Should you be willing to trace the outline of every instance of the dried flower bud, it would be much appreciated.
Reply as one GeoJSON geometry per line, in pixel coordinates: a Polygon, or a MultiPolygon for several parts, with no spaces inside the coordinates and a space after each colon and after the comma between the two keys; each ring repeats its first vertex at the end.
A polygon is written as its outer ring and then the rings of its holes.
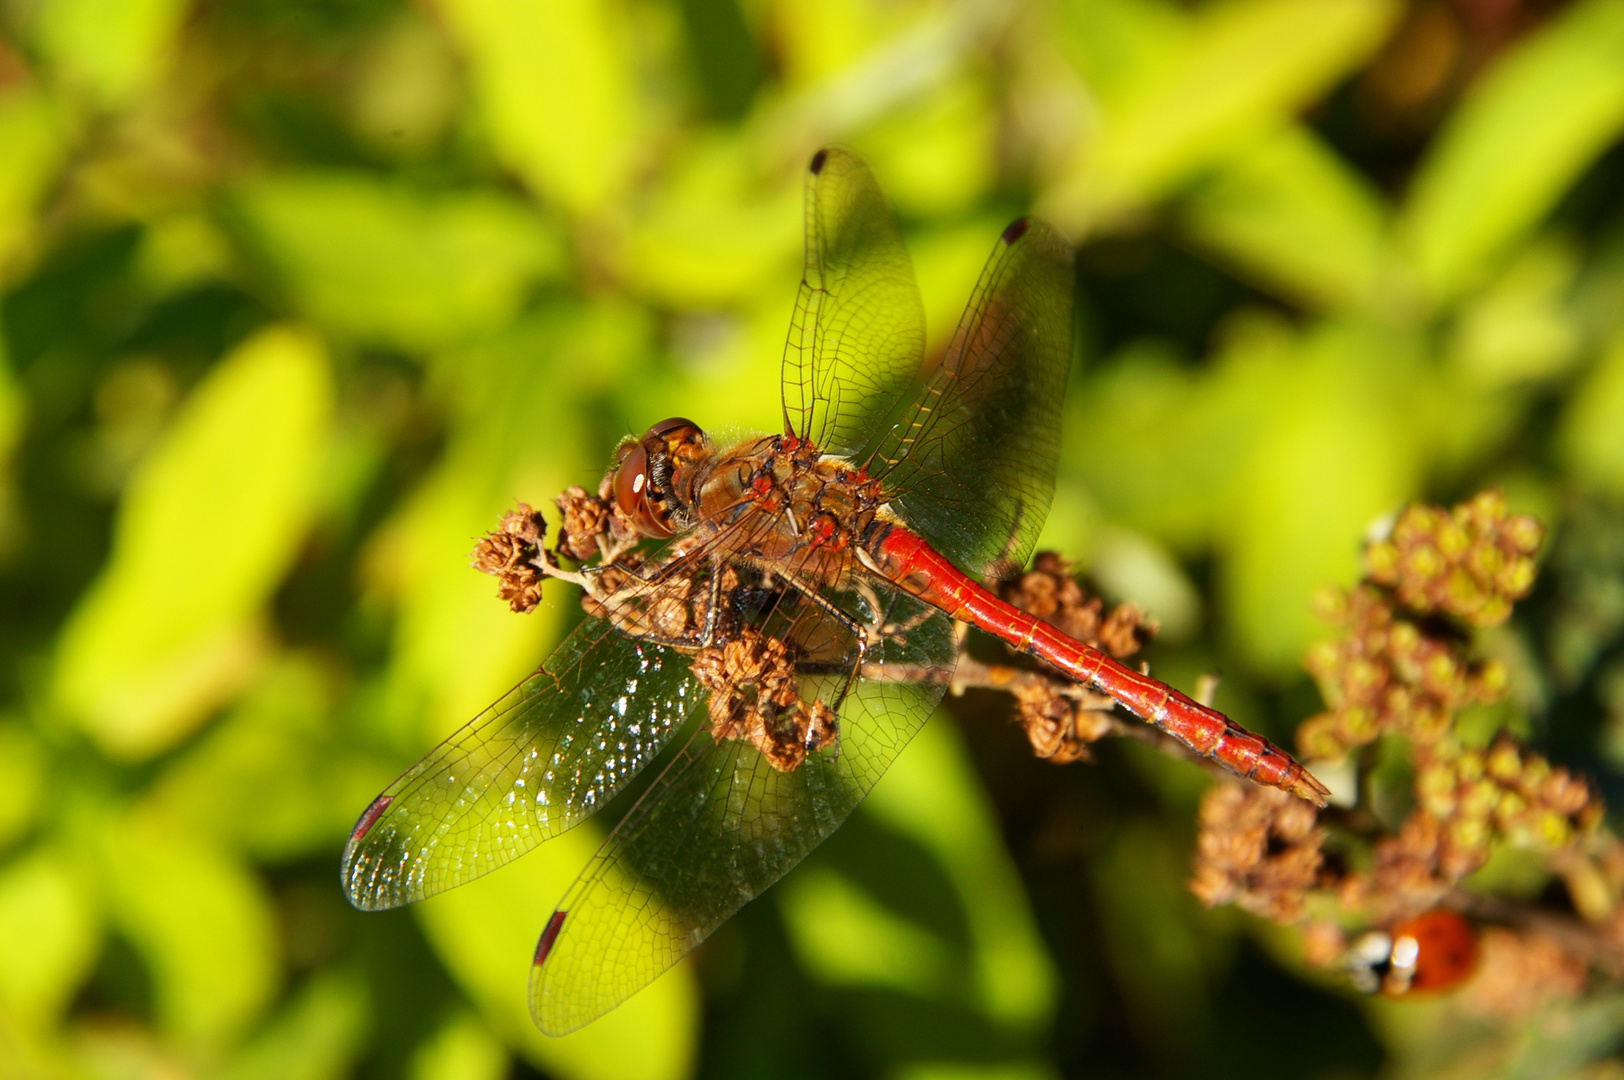
{"type": "Polygon", "coordinates": [[[1102,616],[1103,602],[1097,597],[1086,597],[1079,583],[1069,575],[1069,564],[1056,553],[1045,551],[1035,557],[1032,570],[998,584],[999,595],[1012,605],[1055,626],[1074,639],[1096,646],[1120,659],[1137,651],[1155,632],[1156,625],[1133,604],[1122,604],[1102,616]]]}
{"type": "Polygon", "coordinates": [[[1210,789],[1203,795],[1191,891],[1209,907],[1228,902],[1276,922],[1289,923],[1301,918],[1308,890],[1317,883],[1322,862],[1323,831],[1317,826],[1314,807],[1279,790],[1224,783],[1210,789]]]}
{"type": "Polygon", "coordinates": [[[497,577],[499,581],[498,597],[507,602],[513,611],[523,613],[533,610],[540,602],[542,573],[534,563],[545,531],[545,522],[541,514],[522,502],[515,510],[505,513],[496,530],[489,532],[477,543],[472,555],[474,568],[497,577]]]}

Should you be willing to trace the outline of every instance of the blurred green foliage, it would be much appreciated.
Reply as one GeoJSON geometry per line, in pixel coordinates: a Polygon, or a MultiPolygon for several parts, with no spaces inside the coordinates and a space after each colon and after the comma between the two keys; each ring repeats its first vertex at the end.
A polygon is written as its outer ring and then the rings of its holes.
{"type": "Polygon", "coordinates": [[[1079,243],[1086,354],[1071,384],[1063,473],[1045,542],[1081,562],[1102,589],[1163,616],[1156,670],[1179,685],[1222,667],[1219,707],[1278,738],[1317,707],[1299,659],[1317,633],[1309,598],[1323,582],[1351,582],[1361,533],[1408,497],[1452,498],[1493,482],[1556,528],[1542,589],[1490,647],[1514,660],[1518,724],[1617,796],[1624,752],[1624,9],[1619,0],[1033,0],[0,0],[0,1076],[467,1077],[886,1076],[890,1077],[1562,1075],[1612,1052],[1624,1030],[1615,997],[1575,1006],[1568,1016],[1471,1036],[1421,1005],[1364,1002],[1297,967],[1289,940],[1230,911],[1203,912],[1183,888],[1200,772],[1137,747],[1102,746],[1098,768],[1031,761],[993,698],[952,701],[836,838],[681,967],[599,1024],[559,1041],[531,1029],[522,992],[534,935],[601,833],[589,827],[419,910],[364,917],[343,905],[336,858],[352,818],[393,774],[535,665],[575,615],[561,592],[531,617],[510,615],[466,564],[471,541],[506,508],[597,478],[618,436],[680,413],[725,434],[776,425],[778,358],[798,272],[801,167],[818,144],[840,140],[866,156],[899,209],[917,263],[934,350],[944,344],[997,229],[1027,208],[1053,219],[1079,243]]]}

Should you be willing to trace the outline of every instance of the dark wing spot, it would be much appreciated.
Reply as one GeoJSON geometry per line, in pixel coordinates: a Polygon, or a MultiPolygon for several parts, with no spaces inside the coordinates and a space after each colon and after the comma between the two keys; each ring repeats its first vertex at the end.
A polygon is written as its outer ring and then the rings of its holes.
{"type": "Polygon", "coordinates": [[[533,960],[533,965],[538,967],[543,964],[550,953],[561,930],[567,913],[563,909],[553,913],[538,941],[533,960]]]}
{"type": "Polygon", "coordinates": [[[350,835],[351,843],[361,840],[376,822],[392,801],[393,796],[385,794],[378,797],[370,804],[359,818],[350,835]]]}
{"type": "Polygon", "coordinates": [[[1010,223],[1002,233],[1002,239],[1005,244],[1011,245],[1023,236],[1030,226],[1030,218],[1022,217],[1010,223]]]}
{"type": "Polygon", "coordinates": [[[820,174],[823,167],[827,159],[828,150],[822,148],[814,154],[810,164],[810,172],[815,175],[820,174]]]}

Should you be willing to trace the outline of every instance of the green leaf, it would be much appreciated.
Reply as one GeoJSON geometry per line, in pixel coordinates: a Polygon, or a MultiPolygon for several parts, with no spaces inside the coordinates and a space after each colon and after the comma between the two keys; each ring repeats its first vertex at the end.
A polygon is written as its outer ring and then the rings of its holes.
{"type": "Polygon", "coordinates": [[[688,963],[679,964],[622,1005],[592,1024],[559,1039],[542,1036],[529,1017],[527,985],[535,945],[553,903],[595,852],[602,834],[585,825],[556,838],[502,870],[417,905],[414,910],[443,963],[497,1031],[534,1065],[563,1080],[673,1080],[690,1075],[697,1047],[699,1009],[697,989],[688,963]]]}
{"type": "Polygon", "coordinates": [[[136,811],[109,826],[101,848],[111,917],[145,962],[155,987],[159,1020],[169,1034],[203,1053],[216,1053],[231,1045],[272,999],[279,979],[275,915],[258,879],[235,859],[187,834],[159,813],[136,811]]]}
{"type": "Polygon", "coordinates": [[[1387,240],[1388,210],[1380,194],[1307,129],[1294,125],[1252,146],[1198,186],[1179,206],[1181,224],[1197,242],[1231,263],[1245,276],[1297,303],[1325,310],[1379,310],[1393,303],[1395,259],[1387,240]]]}
{"type": "Polygon", "coordinates": [[[294,557],[305,532],[331,408],[327,358],[319,340],[306,331],[275,327],[253,337],[219,363],[184,403],[169,429],[138,466],[120,507],[110,562],[70,617],[61,637],[55,671],[56,698],[108,753],[135,759],[159,753],[189,732],[248,678],[264,648],[259,611],[294,557]]]}
{"type": "Polygon", "coordinates": [[[955,942],[882,906],[857,879],[816,862],[786,878],[779,889],[787,929],[805,965],[820,979],[836,986],[883,986],[951,1006],[972,1008],[1004,1029],[1023,1034],[1042,1030],[1054,1008],[1055,976],[1016,872],[979,782],[951,725],[938,721],[922,728],[858,811],[920,845],[940,864],[968,921],[966,942],[955,942]]]}
{"type": "Polygon", "coordinates": [[[639,128],[625,10],[611,0],[550,0],[545,4],[522,0],[436,0],[439,9],[465,53],[480,110],[498,156],[538,195],[575,214],[597,214],[625,197],[637,156],[639,128]]]}
{"type": "Polygon", "coordinates": [[[35,43],[62,82],[87,93],[99,103],[110,106],[125,106],[160,79],[171,63],[176,34],[187,14],[187,0],[54,0],[40,8],[34,31],[35,43]]]}
{"type": "Polygon", "coordinates": [[[293,655],[270,667],[239,704],[162,773],[148,793],[149,802],[196,833],[260,858],[283,861],[335,849],[348,833],[357,812],[395,774],[390,764],[369,760],[339,739],[332,713],[330,677],[311,657],[293,655]]]}
{"type": "Polygon", "coordinates": [[[31,730],[16,721],[0,721],[0,852],[25,831],[33,819],[40,796],[45,786],[47,765],[44,746],[31,730]]]}
{"type": "Polygon", "coordinates": [[[289,1005],[261,1031],[220,1071],[221,1080],[334,1080],[353,1075],[353,1065],[361,1052],[368,1025],[368,1004],[365,986],[352,976],[322,970],[313,976],[289,1005]]]}
{"type": "Polygon", "coordinates": [[[531,208],[508,196],[475,188],[452,194],[431,195],[394,182],[358,174],[309,172],[274,176],[245,187],[236,201],[253,243],[274,268],[303,314],[341,334],[413,350],[428,350],[497,330],[511,319],[536,281],[559,275],[564,259],[560,238],[531,208]]]}
{"type": "Polygon", "coordinates": [[[1597,492],[1617,497],[1624,496],[1624,427],[1624,333],[1615,337],[1570,397],[1558,429],[1558,449],[1565,467],[1597,492]]]}
{"type": "Polygon", "coordinates": [[[1402,226],[1423,287],[1437,304],[1448,304],[1488,274],[1505,250],[1540,221],[1589,164],[1624,131],[1624,7],[1615,0],[1587,0],[1574,4],[1502,57],[1453,113],[1416,174],[1402,226]]]}
{"type": "Polygon", "coordinates": [[[33,234],[35,209],[57,169],[66,149],[59,125],[57,109],[43,95],[25,88],[10,88],[0,93],[0,160],[6,163],[0,170],[0,283],[10,283],[28,248],[33,234]]]}
{"type": "Polygon", "coordinates": [[[69,1002],[94,962],[102,933],[96,895],[76,870],[73,860],[50,848],[40,848],[0,869],[0,957],[0,1013],[30,1028],[44,1029],[54,1022],[69,1002]]]}
{"type": "Polygon", "coordinates": [[[414,1051],[410,1066],[411,1080],[499,1080],[511,1074],[511,1064],[505,1047],[476,1016],[463,1012],[453,1016],[414,1051]]]}
{"type": "Polygon", "coordinates": [[[1580,359],[1583,333],[1568,305],[1568,295],[1578,269],[1578,254],[1567,244],[1548,240],[1529,244],[1520,249],[1498,278],[1463,304],[1451,343],[1450,358],[1463,382],[1480,387],[1498,387],[1562,376],[1580,359]]]}
{"type": "Polygon", "coordinates": [[[649,196],[619,252],[617,261],[628,287],[660,302],[683,308],[715,308],[747,301],[759,294],[765,281],[785,280],[792,289],[796,278],[802,226],[800,174],[763,185],[741,144],[733,140],[705,140],[673,164],[665,183],[649,196]]]}
{"type": "Polygon", "coordinates": [[[1163,50],[1103,106],[1097,139],[1082,147],[1069,178],[1045,200],[1064,224],[1078,225],[1094,215],[1156,200],[1196,172],[1229,157],[1277,127],[1369,55],[1381,43],[1399,7],[1386,0],[1323,0],[1309,5],[1292,0],[1231,0],[1205,8],[1189,27],[1180,46],[1163,50]]]}

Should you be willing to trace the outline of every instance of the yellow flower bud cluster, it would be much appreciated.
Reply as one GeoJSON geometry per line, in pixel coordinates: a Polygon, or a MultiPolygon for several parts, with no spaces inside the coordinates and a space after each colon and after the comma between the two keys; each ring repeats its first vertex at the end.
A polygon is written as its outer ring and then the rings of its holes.
{"type": "Polygon", "coordinates": [[[1321,642],[1312,648],[1305,662],[1330,709],[1304,722],[1298,729],[1298,747],[1310,758],[1335,758],[1388,732],[1403,733],[1419,744],[1431,743],[1447,734],[1455,711],[1467,705],[1497,700],[1505,694],[1507,674],[1499,662],[1469,660],[1458,642],[1428,635],[1416,622],[1396,615],[1388,598],[1379,590],[1364,584],[1348,592],[1335,591],[1322,598],[1322,614],[1346,628],[1339,640],[1321,642]]]}
{"type": "Polygon", "coordinates": [[[1593,830],[1600,821],[1602,807],[1587,782],[1510,740],[1503,738],[1486,751],[1462,749],[1451,740],[1436,744],[1419,764],[1415,785],[1419,807],[1445,824],[1452,847],[1464,851],[1480,851],[1486,859],[1490,843],[1500,840],[1546,852],[1568,847],[1575,839],[1593,830]]]}
{"type": "Polygon", "coordinates": [[[1447,511],[1435,506],[1412,504],[1402,511],[1387,538],[1368,545],[1364,554],[1368,580],[1391,589],[1401,605],[1419,614],[1447,614],[1476,627],[1494,627],[1508,619],[1514,602],[1528,594],[1537,574],[1534,558],[1544,539],[1544,527],[1533,517],[1509,513],[1503,493],[1490,489],[1447,511]]]}

